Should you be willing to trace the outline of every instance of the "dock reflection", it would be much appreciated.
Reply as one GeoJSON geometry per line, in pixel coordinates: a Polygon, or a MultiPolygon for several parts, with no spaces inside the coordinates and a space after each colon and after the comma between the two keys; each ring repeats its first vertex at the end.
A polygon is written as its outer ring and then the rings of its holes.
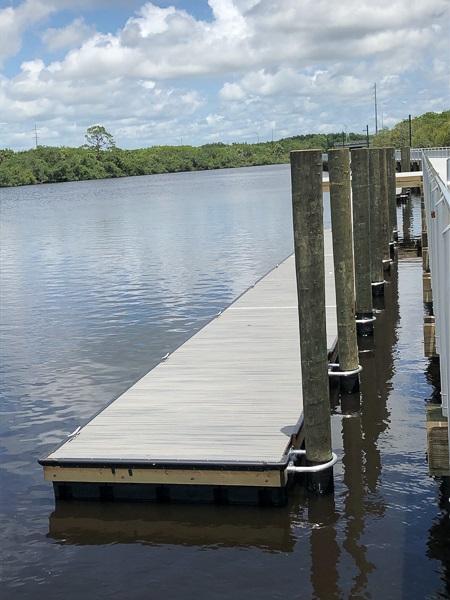
{"type": "MultiPolygon", "coordinates": [[[[289,498],[287,506],[274,509],[261,507],[113,504],[58,502],[51,516],[48,537],[59,544],[86,545],[126,544],[171,545],[213,549],[218,548],[255,549],[274,554],[295,554],[288,559],[298,565],[299,590],[304,596],[326,600],[377,597],[377,574],[385,551],[370,541],[375,528],[392,522],[392,509],[389,505],[389,490],[383,482],[384,439],[390,428],[395,428],[395,392],[393,385],[398,363],[400,321],[397,265],[393,264],[387,279],[384,302],[379,304],[374,338],[360,341],[360,362],[362,366],[360,394],[351,396],[332,397],[334,423],[342,440],[341,473],[337,470],[335,494],[324,497],[310,496],[300,481],[289,498]]],[[[450,596],[450,553],[448,546],[450,523],[448,512],[449,482],[442,479],[439,490],[440,514],[428,526],[427,557],[439,561],[442,595],[450,596]]],[[[395,541],[389,555],[395,561],[404,548],[395,541]]],[[[407,587],[400,569],[395,585],[407,587]]],[[[434,370],[430,365],[429,379],[434,370]]]]}
{"type": "Polygon", "coordinates": [[[244,507],[230,506],[166,504],[108,503],[58,501],[50,517],[48,537],[62,544],[87,545],[128,544],[138,543],[156,545],[168,545],[232,547],[258,548],[274,552],[291,552],[296,544],[291,531],[290,513],[286,508],[274,509],[259,507],[244,507]]]}

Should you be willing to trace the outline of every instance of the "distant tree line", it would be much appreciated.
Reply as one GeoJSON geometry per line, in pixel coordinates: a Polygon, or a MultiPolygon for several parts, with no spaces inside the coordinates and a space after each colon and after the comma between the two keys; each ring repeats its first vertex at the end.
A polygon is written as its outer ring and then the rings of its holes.
{"type": "MultiPolygon", "coordinates": [[[[411,146],[415,148],[440,147],[450,147],[450,110],[439,113],[429,112],[422,115],[411,120],[411,133],[412,141],[411,146]]],[[[377,135],[372,138],[373,145],[377,147],[394,147],[399,148],[410,145],[410,126],[409,119],[405,119],[390,130],[384,127],[377,135]]]]}
{"type": "Polygon", "coordinates": [[[48,183],[155,174],[275,164],[289,162],[289,151],[296,149],[321,148],[326,151],[328,147],[340,141],[342,134],[318,135],[302,135],[277,141],[251,144],[237,143],[229,145],[219,142],[196,147],[186,145],[176,146],[156,146],[142,149],[122,150],[115,145],[113,137],[100,125],[88,129],[86,137],[87,143],[80,148],[42,146],[25,151],[0,150],[0,187],[43,183],[48,183]]]}
{"type": "MultiPolygon", "coordinates": [[[[87,129],[86,144],[78,148],[42,146],[25,151],[0,150],[0,187],[97,179],[189,171],[288,163],[290,150],[321,148],[325,153],[329,148],[341,146],[343,142],[365,140],[365,135],[352,133],[345,135],[341,133],[299,135],[275,141],[251,144],[241,143],[226,144],[219,142],[196,147],[186,145],[174,146],[156,146],[142,149],[124,150],[117,147],[111,134],[103,126],[95,125],[87,129]]],[[[438,114],[428,113],[413,120],[413,145],[418,147],[441,146],[450,146],[450,111],[438,114]]],[[[390,130],[384,129],[369,142],[378,146],[400,146],[408,144],[405,133],[405,121],[390,130]]],[[[406,125],[409,134],[409,128],[407,120],[406,125]]]]}

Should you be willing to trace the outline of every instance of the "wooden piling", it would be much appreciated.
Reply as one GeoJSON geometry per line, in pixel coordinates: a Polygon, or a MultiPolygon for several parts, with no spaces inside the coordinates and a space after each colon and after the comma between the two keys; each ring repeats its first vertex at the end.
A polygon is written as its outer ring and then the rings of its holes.
{"type": "Polygon", "coordinates": [[[391,244],[392,250],[395,243],[398,239],[397,212],[396,205],[396,165],[395,148],[390,147],[386,149],[386,161],[388,185],[388,201],[389,219],[390,239],[393,243],[391,244]]]}
{"type": "Polygon", "coordinates": [[[369,149],[369,189],[370,193],[369,197],[370,201],[370,246],[372,293],[375,297],[384,295],[384,275],[383,271],[381,239],[381,230],[380,207],[381,201],[380,166],[379,153],[377,148],[369,149]]]}
{"type": "Polygon", "coordinates": [[[355,276],[356,324],[358,336],[364,336],[373,335],[373,318],[372,291],[370,271],[370,224],[369,201],[369,152],[367,148],[351,150],[352,191],[353,207],[353,228],[355,276]]]}
{"type": "Polygon", "coordinates": [[[389,216],[388,199],[389,191],[388,184],[387,157],[386,148],[379,148],[380,176],[380,231],[381,237],[380,242],[381,246],[383,270],[386,271],[390,269],[390,233],[389,216]]]}
{"type": "MultiPolygon", "coordinates": [[[[358,354],[356,332],[355,309],[355,289],[352,226],[352,217],[350,191],[350,155],[348,149],[329,150],[328,156],[329,164],[330,198],[332,229],[333,251],[335,270],[335,281],[337,312],[339,360],[339,368],[341,372],[353,372],[358,370],[358,354]]],[[[350,392],[356,392],[359,388],[359,377],[356,372],[351,375],[339,378],[341,391],[350,392]]]]}
{"type": "MultiPolygon", "coordinates": [[[[411,172],[410,148],[409,146],[405,146],[401,148],[401,153],[400,166],[401,172],[411,172]]],[[[407,195],[409,200],[410,193],[410,189],[403,187],[402,190],[402,195],[407,195]]],[[[404,235],[404,242],[409,240],[410,236],[409,235],[409,226],[406,228],[404,227],[404,233],[407,228],[408,234],[407,232],[406,238],[404,235]]]]}
{"type": "MultiPolygon", "coordinates": [[[[325,309],[325,279],[324,256],[323,220],[322,165],[322,150],[308,150],[290,152],[291,169],[293,220],[299,319],[302,379],[306,455],[307,463],[311,465],[322,464],[332,459],[330,410],[325,309]]],[[[316,493],[325,493],[333,490],[333,471],[331,467],[321,472],[308,474],[308,488],[316,493]]]]}
{"type": "Polygon", "coordinates": [[[410,172],[411,170],[410,150],[410,146],[403,146],[405,147],[401,147],[401,171],[404,172],[410,172]]]}

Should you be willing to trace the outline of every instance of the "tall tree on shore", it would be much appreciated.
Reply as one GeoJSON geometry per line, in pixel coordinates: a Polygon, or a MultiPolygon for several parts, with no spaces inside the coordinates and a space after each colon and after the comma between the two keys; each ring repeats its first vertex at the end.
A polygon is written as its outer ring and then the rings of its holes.
{"type": "Polygon", "coordinates": [[[98,125],[95,125],[88,128],[85,137],[88,147],[94,149],[98,159],[102,150],[113,150],[116,146],[113,136],[102,126],[98,125]]]}

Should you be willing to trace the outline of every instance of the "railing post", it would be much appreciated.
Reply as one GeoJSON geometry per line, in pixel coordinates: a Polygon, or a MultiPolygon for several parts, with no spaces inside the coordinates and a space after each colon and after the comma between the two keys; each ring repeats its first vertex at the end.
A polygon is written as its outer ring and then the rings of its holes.
{"type": "MultiPolygon", "coordinates": [[[[312,465],[322,464],[332,459],[330,409],[328,371],[328,359],[325,312],[325,286],[322,170],[322,150],[308,150],[306,151],[294,151],[290,153],[294,239],[298,298],[303,399],[306,454],[307,464],[312,465]]],[[[330,468],[320,472],[307,474],[308,488],[319,495],[333,490],[333,470],[330,468]]]]}
{"type": "Polygon", "coordinates": [[[369,162],[369,152],[367,148],[351,150],[351,158],[353,213],[353,228],[355,276],[356,314],[357,336],[364,336],[373,335],[374,318],[372,300],[372,291],[370,271],[370,241],[369,162]]]}
{"type": "Polygon", "coordinates": [[[328,151],[329,166],[330,198],[333,249],[338,331],[339,371],[347,374],[339,378],[341,391],[351,393],[359,390],[358,360],[358,352],[356,334],[355,307],[355,290],[352,227],[352,218],[350,192],[350,162],[348,149],[337,149],[328,151]]]}

